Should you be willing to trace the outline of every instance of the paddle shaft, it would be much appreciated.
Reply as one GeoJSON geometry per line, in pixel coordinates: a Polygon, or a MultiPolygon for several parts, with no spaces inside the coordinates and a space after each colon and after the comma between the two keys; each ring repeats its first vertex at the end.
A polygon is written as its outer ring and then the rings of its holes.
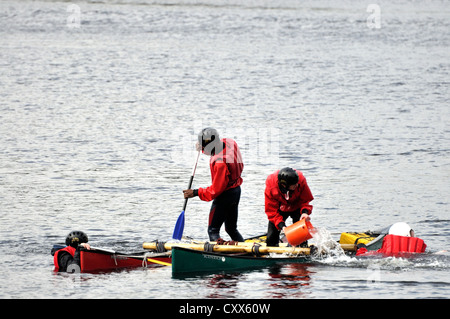
{"type": "MultiPolygon", "coordinates": [[[[188,185],[188,189],[191,189],[193,181],[194,176],[192,175],[190,178],[189,184],[188,185]]],[[[187,206],[188,200],[188,198],[186,198],[184,202],[184,203],[182,211],[185,211],[187,206]]]]}
{"type": "MultiPolygon", "coordinates": [[[[199,157],[200,153],[200,151],[198,151],[197,158],[195,162],[195,164],[193,168],[192,174],[190,178],[189,184],[188,185],[188,189],[191,189],[195,173],[199,157]]],[[[183,210],[184,211],[185,211],[187,206],[188,198],[186,198],[184,203],[183,210]]]]}
{"type": "MultiPolygon", "coordinates": [[[[185,216],[184,216],[188,200],[188,198],[185,198],[183,209],[179,216],[175,225],[172,237],[174,239],[179,240],[183,237],[182,236],[184,229],[185,216]]],[[[195,173],[200,153],[200,151],[198,151],[197,159],[196,159],[195,163],[190,179],[188,187],[188,189],[191,189],[193,180],[195,173]]]]}

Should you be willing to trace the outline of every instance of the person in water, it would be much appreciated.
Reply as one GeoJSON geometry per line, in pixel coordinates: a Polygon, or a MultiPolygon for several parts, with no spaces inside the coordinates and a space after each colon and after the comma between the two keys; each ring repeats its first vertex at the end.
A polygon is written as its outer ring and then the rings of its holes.
{"type": "Polygon", "coordinates": [[[230,138],[226,138],[220,139],[217,131],[213,128],[210,127],[202,129],[198,136],[197,150],[210,157],[210,168],[212,183],[209,187],[183,190],[184,198],[191,198],[197,196],[204,201],[213,201],[210,210],[208,228],[208,233],[210,241],[217,241],[220,237],[220,228],[225,223],[225,230],[233,241],[245,241],[237,229],[238,209],[241,193],[241,185],[243,181],[241,174],[243,170],[243,163],[240,150],[236,142],[230,138]]]}
{"type": "Polygon", "coordinates": [[[280,233],[286,225],[285,222],[291,216],[293,224],[301,219],[305,219],[309,220],[309,216],[312,212],[313,206],[309,204],[314,198],[304,176],[300,171],[287,167],[276,171],[268,176],[266,180],[265,197],[265,212],[269,221],[266,242],[268,246],[278,246],[280,233]]]}
{"type": "Polygon", "coordinates": [[[90,250],[90,246],[88,243],[88,236],[84,232],[80,231],[71,231],[67,236],[65,241],[66,247],[58,250],[54,253],[54,259],[55,271],[62,272],[77,272],[80,268],[80,247],[90,250]]]}
{"type": "Polygon", "coordinates": [[[395,256],[408,257],[412,253],[425,253],[427,246],[423,239],[416,237],[413,229],[405,222],[397,222],[390,226],[387,233],[383,231],[381,235],[383,240],[380,248],[376,250],[368,250],[368,247],[364,244],[357,244],[356,256],[372,256],[376,255],[387,256],[395,256]]]}

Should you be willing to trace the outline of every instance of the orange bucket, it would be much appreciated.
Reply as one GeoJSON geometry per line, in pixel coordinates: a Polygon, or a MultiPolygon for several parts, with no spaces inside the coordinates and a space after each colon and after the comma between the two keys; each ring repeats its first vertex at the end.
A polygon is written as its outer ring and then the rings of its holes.
{"type": "Polygon", "coordinates": [[[311,238],[312,238],[312,235],[310,234],[310,230],[314,229],[314,228],[310,222],[305,219],[303,219],[289,226],[285,227],[284,231],[286,238],[290,245],[295,246],[296,246],[302,243],[311,238]]]}

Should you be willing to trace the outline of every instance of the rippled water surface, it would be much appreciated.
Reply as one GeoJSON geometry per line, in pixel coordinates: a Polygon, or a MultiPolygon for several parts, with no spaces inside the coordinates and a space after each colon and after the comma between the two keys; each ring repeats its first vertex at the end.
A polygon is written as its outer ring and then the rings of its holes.
{"type": "MultiPolygon", "coordinates": [[[[450,9],[447,1],[378,1],[374,7],[359,1],[211,1],[169,0],[63,1],[0,1],[0,251],[0,298],[450,298],[448,238],[450,234],[450,134],[449,51],[450,9]],[[288,165],[302,170],[314,195],[312,223],[317,227],[328,230],[335,241],[341,232],[374,229],[399,221],[407,221],[428,245],[428,254],[414,259],[359,260],[337,255],[308,265],[293,265],[234,274],[215,274],[186,278],[172,278],[170,268],[74,275],[54,273],[49,249],[74,228],[87,231],[92,245],[124,251],[140,250],[143,241],[169,239],[183,204],[182,191],[187,185],[195,157],[194,145],[197,132],[206,125],[216,127],[223,137],[233,137],[240,145],[245,164],[238,227],[245,237],[265,232],[267,225],[263,196],[265,177],[275,170],[288,165]]],[[[205,240],[210,204],[193,198],[187,205],[185,235],[205,240]]],[[[210,185],[210,177],[207,157],[201,155],[193,187],[210,185]]]]}

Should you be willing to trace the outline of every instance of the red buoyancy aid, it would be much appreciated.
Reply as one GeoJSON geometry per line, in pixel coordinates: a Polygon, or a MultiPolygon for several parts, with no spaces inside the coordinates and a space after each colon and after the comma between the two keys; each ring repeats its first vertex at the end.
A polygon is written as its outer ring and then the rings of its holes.
{"type": "Polygon", "coordinates": [[[267,177],[266,181],[265,196],[265,211],[268,217],[269,221],[273,223],[278,229],[278,224],[283,221],[283,218],[279,211],[286,212],[292,212],[298,209],[302,212],[305,209],[311,214],[313,207],[310,203],[314,198],[304,176],[300,171],[296,170],[299,177],[298,186],[294,191],[289,192],[289,199],[286,199],[286,195],[281,192],[278,185],[278,177],[279,169],[267,177]]]}
{"type": "Polygon", "coordinates": [[[226,190],[240,186],[243,181],[241,174],[243,170],[243,163],[241,153],[237,144],[233,139],[225,138],[221,140],[224,145],[224,149],[218,154],[210,157],[210,166],[212,185],[206,188],[198,188],[198,194],[200,198],[205,201],[210,201],[214,199],[226,190]]]}
{"type": "Polygon", "coordinates": [[[365,247],[358,249],[356,256],[369,255],[374,255],[381,254],[385,256],[396,256],[401,255],[405,253],[421,253],[425,252],[427,246],[423,240],[419,238],[415,237],[411,237],[392,235],[386,235],[383,239],[383,243],[381,248],[375,251],[368,251],[365,247]]]}
{"type": "Polygon", "coordinates": [[[404,253],[402,252],[411,253],[421,253],[425,252],[426,245],[422,239],[415,237],[409,237],[393,235],[388,235],[384,237],[383,242],[382,248],[377,251],[381,253],[387,255],[394,255],[398,253],[404,253]]]}
{"type": "Polygon", "coordinates": [[[54,259],[55,271],[58,271],[59,269],[58,257],[59,253],[64,251],[69,253],[74,257],[76,250],[75,248],[70,246],[66,246],[65,248],[60,249],[56,251],[54,255],[54,259]]]}

